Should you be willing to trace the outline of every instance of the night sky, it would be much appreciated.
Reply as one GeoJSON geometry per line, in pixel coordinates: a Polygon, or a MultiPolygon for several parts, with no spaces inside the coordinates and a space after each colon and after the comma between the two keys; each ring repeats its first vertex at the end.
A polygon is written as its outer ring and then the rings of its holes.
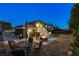
{"type": "Polygon", "coordinates": [[[69,19],[71,15],[71,10],[73,6],[73,4],[53,4],[55,3],[49,4],[40,4],[42,3],[38,4],[32,4],[34,3],[30,4],[26,4],[28,3],[22,4],[23,3],[17,4],[19,3],[15,4],[10,4],[6,3],[8,4],[0,4],[0,19],[2,19],[11,23],[12,23],[13,26],[21,25],[25,23],[26,19],[27,19],[28,22],[31,21],[39,19],[43,20],[42,21],[50,23],[64,29],[68,28],[68,24],[67,24],[69,19]]]}

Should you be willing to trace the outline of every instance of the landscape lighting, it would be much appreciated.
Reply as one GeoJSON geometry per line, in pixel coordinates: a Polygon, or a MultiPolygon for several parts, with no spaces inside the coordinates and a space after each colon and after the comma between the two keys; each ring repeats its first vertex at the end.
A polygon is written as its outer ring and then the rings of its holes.
{"type": "Polygon", "coordinates": [[[32,32],[32,30],[30,29],[28,29],[28,32],[32,32]]]}

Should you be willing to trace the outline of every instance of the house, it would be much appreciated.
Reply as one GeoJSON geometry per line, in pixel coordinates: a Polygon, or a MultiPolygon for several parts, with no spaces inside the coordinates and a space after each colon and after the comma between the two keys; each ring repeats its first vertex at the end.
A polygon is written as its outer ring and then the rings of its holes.
{"type": "Polygon", "coordinates": [[[38,20],[29,22],[25,25],[20,25],[15,27],[15,35],[20,38],[25,38],[26,36],[26,32],[27,32],[26,28],[36,28],[36,26],[42,27],[44,27],[48,32],[52,32],[50,31],[54,30],[54,26],[51,24],[38,20]],[[41,26],[39,26],[39,25],[40,25],[41,26]]]}
{"type": "Polygon", "coordinates": [[[15,32],[14,32],[17,37],[20,38],[26,37],[25,34],[25,26],[24,25],[20,25],[18,26],[17,26],[14,28],[15,32]]]}
{"type": "Polygon", "coordinates": [[[27,28],[29,24],[30,26],[34,27],[37,25],[35,24],[39,24],[39,25],[44,27],[45,28],[49,31],[54,30],[54,26],[53,25],[46,22],[44,22],[40,20],[34,20],[36,21],[32,21],[27,23],[27,28]]]}

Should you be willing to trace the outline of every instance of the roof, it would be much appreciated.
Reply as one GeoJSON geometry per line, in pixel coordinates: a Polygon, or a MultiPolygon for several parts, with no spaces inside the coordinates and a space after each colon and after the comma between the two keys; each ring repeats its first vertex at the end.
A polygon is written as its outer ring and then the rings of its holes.
{"type": "MultiPolygon", "coordinates": [[[[31,25],[36,23],[37,22],[43,23],[47,25],[49,25],[53,27],[54,27],[53,24],[48,23],[41,20],[36,20],[34,21],[28,22],[27,25],[30,24],[31,25]]],[[[15,27],[16,28],[21,28],[21,30],[24,26],[25,25],[20,25],[15,27]]]]}
{"type": "Polygon", "coordinates": [[[48,23],[41,20],[37,20],[29,22],[26,24],[32,24],[38,22],[46,24],[53,26],[53,24],[48,23]]]}
{"type": "Polygon", "coordinates": [[[15,29],[25,29],[23,27],[25,26],[23,25],[18,25],[20,26],[16,26],[15,29]]]}

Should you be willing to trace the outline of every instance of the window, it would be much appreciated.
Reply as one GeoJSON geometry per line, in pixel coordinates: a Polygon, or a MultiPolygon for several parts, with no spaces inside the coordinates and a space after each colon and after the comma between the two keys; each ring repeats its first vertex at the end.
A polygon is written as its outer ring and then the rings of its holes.
{"type": "Polygon", "coordinates": [[[47,28],[49,26],[46,25],[45,27],[47,28]]]}
{"type": "Polygon", "coordinates": [[[50,26],[49,27],[50,29],[50,26]]]}

